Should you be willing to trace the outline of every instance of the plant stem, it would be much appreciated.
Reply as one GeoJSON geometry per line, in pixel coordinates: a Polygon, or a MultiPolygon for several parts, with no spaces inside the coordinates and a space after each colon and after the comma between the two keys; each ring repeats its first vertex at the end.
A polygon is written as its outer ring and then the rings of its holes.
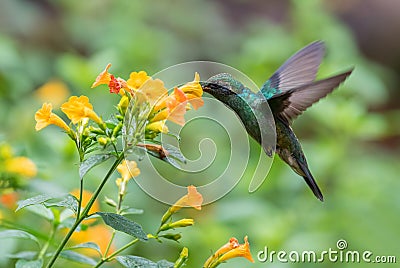
{"type": "Polygon", "coordinates": [[[46,252],[55,234],[55,231],[57,227],[56,225],[53,225],[51,229],[51,231],[50,235],[48,239],[42,248],[38,255],[38,259],[42,259],[46,252]]]}
{"type": "Polygon", "coordinates": [[[94,268],[100,267],[104,262],[106,262],[110,261],[110,260],[121,252],[128,248],[139,241],[138,237],[130,242],[113,253],[107,257],[106,258],[102,258],[97,264],[94,268]]]}
{"type": "Polygon", "coordinates": [[[62,241],[54,254],[50,260],[46,267],[48,268],[52,267],[56,260],[75,230],[79,225],[86,217],[93,204],[103,188],[108,179],[112,174],[115,170],[124,157],[124,153],[122,151],[106,175],[103,180],[94,193],[85,208],[82,212],[82,214],[78,216],[74,224],[69,231],[62,241]]]}

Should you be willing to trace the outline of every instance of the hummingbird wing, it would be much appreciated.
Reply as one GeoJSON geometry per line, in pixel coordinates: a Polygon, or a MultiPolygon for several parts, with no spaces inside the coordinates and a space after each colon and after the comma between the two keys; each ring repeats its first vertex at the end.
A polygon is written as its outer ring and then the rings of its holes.
{"type": "Polygon", "coordinates": [[[324,55],[325,49],[324,43],[321,41],[316,41],[303,48],[288,59],[264,84],[261,89],[261,91],[267,99],[269,99],[276,94],[278,94],[298,87],[302,85],[311,83],[315,80],[318,69],[324,55]]]}
{"type": "Polygon", "coordinates": [[[316,102],[331,92],[336,88],[352,73],[353,69],[329,78],[317,81],[283,92],[272,97],[268,102],[273,113],[281,118],[286,122],[290,124],[295,118],[303,112],[309,107],[316,102]]]}

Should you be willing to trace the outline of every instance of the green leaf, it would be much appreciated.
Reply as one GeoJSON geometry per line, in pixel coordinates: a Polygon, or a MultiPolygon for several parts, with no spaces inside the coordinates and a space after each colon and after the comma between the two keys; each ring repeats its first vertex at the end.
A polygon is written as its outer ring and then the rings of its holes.
{"type": "Polygon", "coordinates": [[[120,231],[138,238],[139,239],[143,241],[147,241],[148,239],[146,234],[138,223],[134,222],[127,218],[121,215],[113,213],[97,212],[96,214],[100,215],[103,219],[105,223],[114,229],[120,231]]]}
{"type": "Polygon", "coordinates": [[[54,198],[56,197],[53,195],[46,194],[42,194],[40,195],[23,200],[17,202],[18,206],[16,210],[17,211],[25,207],[33,205],[40,204],[44,203],[44,202],[54,198]]]}
{"type": "Polygon", "coordinates": [[[61,252],[60,255],[62,258],[77,262],[91,265],[93,266],[97,264],[97,263],[95,260],[84,255],[70,250],[65,250],[61,252]]]}
{"type": "Polygon", "coordinates": [[[154,263],[154,262],[142,257],[130,255],[125,255],[127,256],[118,256],[117,255],[116,260],[125,267],[134,268],[158,268],[158,267],[157,263],[154,263]]]}
{"type": "Polygon", "coordinates": [[[26,207],[27,210],[48,220],[49,221],[53,221],[54,219],[54,215],[53,211],[49,208],[47,208],[42,204],[35,204],[37,205],[33,205],[26,207]]]}
{"type": "Polygon", "coordinates": [[[93,155],[89,157],[81,163],[79,170],[80,179],[81,178],[83,178],[86,173],[92,168],[97,165],[109,159],[112,155],[113,154],[96,154],[98,155],[93,155]]]}
{"type": "Polygon", "coordinates": [[[76,214],[78,210],[79,203],[76,197],[69,194],[64,198],[64,199],[56,203],[44,202],[44,205],[47,207],[64,207],[71,210],[72,211],[76,214]]]}
{"type": "Polygon", "coordinates": [[[22,251],[12,254],[7,254],[6,257],[12,259],[19,259],[32,260],[37,256],[38,252],[36,251],[22,251]]]}
{"type": "Polygon", "coordinates": [[[82,243],[69,248],[70,249],[74,249],[87,248],[95,250],[101,255],[102,254],[101,251],[100,247],[95,243],[91,242],[86,242],[88,243],[82,243]]]}
{"type": "Polygon", "coordinates": [[[5,238],[14,238],[29,239],[35,242],[36,242],[37,245],[40,245],[38,239],[33,235],[27,232],[20,230],[3,230],[5,231],[0,231],[0,239],[5,238]]]}
{"type": "Polygon", "coordinates": [[[43,259],[40,259],[32,261],[24,260],[22,259],[17,261],[15,267],[18,268],[41,268],[43,265],[43,259]]]}

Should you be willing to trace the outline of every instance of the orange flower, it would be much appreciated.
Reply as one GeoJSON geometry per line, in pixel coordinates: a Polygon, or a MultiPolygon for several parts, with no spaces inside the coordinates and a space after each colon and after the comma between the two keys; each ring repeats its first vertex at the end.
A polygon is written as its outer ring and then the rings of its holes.
{"type": "MultiPolygon", "coordinates": [[[[93,194],[92,192],[85,190],[82,192],[82,196],[81,207],[84,208],[85,208],[91,198],[93,194]]],[[[100,211],[100,207],[98,201],[96,200],[93,204],[89,211],[89,214],[92,214],[96,212],[100,211]]],[[[79,199],[79,194],[80,190],[78,189],[76,189],[72,191],[69,193],[79,199]]],[[[88,220],[84,220],[83,222],[88,225],[96,221],[96,219],[86,219],[88,220]]]]}
{"type": "Polygon", "coordinates": [[[35,114],[36,125],[35,127],[36,131],[38,131],[46,127],[51,124],[53,124],[63,129],[67,132],[71,131],[70,130],[70,129],[66,123],[58,116],[56,114],[52,113],[52,104],[48,103],[43,103],[42,108],[38,110],[35,114]]]}
{"type": "Polygon", "coordinates": [[[155,122],[167,119],[168,120],[175,123],[183,126],[185,122],[184,115],[186,112],[187,98],[183,91],[178,88],[175,88],[173,94],[167,96],[157,103],[158,104],[154,107],[154,111],[161,109],[163,110],[154,115],[150,122],[155,122]]]}
{"type": "Polygon", "coordinates": [[[203,199],[202,195],[198,192],[195,186],[187,186],[188,192],[189,193],[185,195],[172,205],[163,216],[161,221],[161,225],[163,225],[172,215],[183,207],[190,206],[198,210],[201,210],[201,204],[203,203],[203,199]]]}
{"type": "Polygon", "coordinates": [[[201,210],[201,205],[203,201],[203,197],[202,196],[197,190],[195,186],[192,185],[187,187],[188,191],[188,194],[179,199],[171,208],[172,211],[175,212],[181,208],[185,206],[190,206],[198,210],[201,210]]]}
{"type": "Polygon", "coordinates": [[[91,88],[97,87],[98,86],[104,84],[108,85],[110,83],[111,79],[111,75],[108,71],[111,66],[111,64],[108,64],[104,70],[98,75],[95,81],[92,85],[91,88]]]}
{"type": "Polygon", "coordinates": [[[37,172],[37,170],[36,166],[33,162],[33,161],[26,157],[16,157],[8,159],[5,162],[5,170],[8,172],[17,174],[30,178],[36,176],[37,172]]]}
{"type": "Polygon", "coordinates": [[[10,209],[15,209],[17,204],[18,198],[18,193],[16,192],[8,192],[10,193],[5,193],[1,195],[0,196],[0,204],[1,204],[6,207],[10,209]]]}
{"type": "Polygon", "coordinates": [[[144,71],[140,71],[138,72],[131,72],[130,77],[127,81],[127,87],[133,90],[136,91],[148,80],[152,78],[151,77],[147,75],[148,74],[144,71]]]}
{"type": "Polygon", "coordinates": [[[87,96],[83,95],[79,97],[75,96],[71,96],[68,101],[61,106],[61,110],[67,115],[70,120],[75,124],[82,120],[82,119],[89,118],[96,122],[96,123],[101,124],[103,123],[101,119],[93,110],[93,106],[89,102],[89,100],[87,96]]]}
{"type": "Polygon", "coordinates": [[[252,262],[254,262],[250,250],[250,246],[248,242],[248,238],[247,235],[244,239],[245,243],[243,244],[239,244],[237,239],[233,237],[232,237],[229,242],[216,251],[213,255],[209,257],[203,266],[203,267],[208,268],[212,268],[216,267],[220,264],[227,261],[228,260],[237,257],[243,257],[247,259],[252,262]]]}
{"type": "Polygon", "coordinates": [[[218,259],[218,262],[221,263],[226,261],[232,258],[239,257],[243,257],[247,259],[252,262],[254,262],[250,251],[250,247],[248,242],[248,238],[247,235],[244,239],[245,243],[243,244],[241,244],[236,247],[235,247],[224,254],[218,259]]]}
{"type": "Polygon", "coordinates": [[[122,88],[127,88],[126,81],[121,78],[114,78],[116,77],[108,72],[108,71],[112,64],[108,64],[103,72],[100,73],[97,77],[95,81],[92,85],[91,88],[93,88],[103,84],[107,84],[111,93],[116,93],[118,94],[122,88]]]}

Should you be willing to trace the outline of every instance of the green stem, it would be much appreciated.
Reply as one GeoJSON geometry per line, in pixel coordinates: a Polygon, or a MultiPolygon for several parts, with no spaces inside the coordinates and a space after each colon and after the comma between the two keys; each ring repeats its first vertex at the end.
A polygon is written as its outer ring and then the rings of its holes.
{"type": "Polygon", "coordinates": [[[83,190],[83,178],[80,178],[80,187],[79,198],[78,203],[77,216],[75,217],[79,218],[81,211],[82,202],[83,190]]]}
{"type": "Polygon", "coordinates": [[[116,232],[117,231],[113,230],[112,235],[105,251],[104,256],[108,256],[107,255],[111,247],[113,241],[115,237],[116,232]]]}
{"type": "Polygon", "coordinates": [[[42,259],[46,252],[51,242],[52,241],[55,234],[55,229],[56,231],[57,226],[53,225],[52,229],[51,227],[51,232],[49,237],[48,239],[42,248],[39,254],[38,255],[38,259],[42,259]]]}
{"type": "Polygon", "coordinates": [[[85,208],[82,212],[82,214],[78,216],[74,224],[69,231],[62,241],[54,254],[50,260],[46,267],[48,268],[52,267],[56,260],[75,230],[79,225],[86,217],[93,204],[103,188],[108,179],[112,174],[115,170],[124,157],[124,153],[122,151],[121,153],[108,172],[101,183],[96,190],[89,201],[85,208]]]}

